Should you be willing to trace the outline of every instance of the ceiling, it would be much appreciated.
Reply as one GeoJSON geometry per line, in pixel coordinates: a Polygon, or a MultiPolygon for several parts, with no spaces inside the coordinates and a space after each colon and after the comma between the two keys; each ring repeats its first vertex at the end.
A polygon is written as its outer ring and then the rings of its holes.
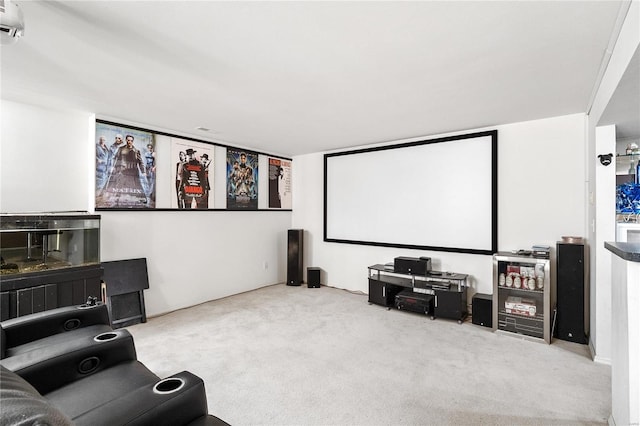
{"type": "Polygon", "coordinates": [[[287,156],[583,112],[587,111],[618,16],[622,1],[480,1],[370,2],[58,1],[15,1],[24,12],[25,36],[16,44],[1,47],[1,96],[5,99],[93,112],[100,118],[141,125],[148,128],[287,156]],[[199,126],[209,128],[210,132],[195,130],[199,126]]]}

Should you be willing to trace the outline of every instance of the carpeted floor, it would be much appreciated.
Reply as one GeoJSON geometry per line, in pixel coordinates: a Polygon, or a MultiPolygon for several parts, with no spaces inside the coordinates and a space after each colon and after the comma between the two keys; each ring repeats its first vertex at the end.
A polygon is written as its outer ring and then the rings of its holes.
{"type": "Polygon", "coordinates": [[[444,319],[431,320],[425,316],[367,304],[367,296],[329,287],[314,289],[279,284],[174,312],[128,328],[134,336],[139,359],[161,377],[186,369],[203,378],[206,384],[210,412],[233,425],[605,425],[611,409],[610,367],[592,362],[587,346],[556,340],[550,345],[492,332],[490,328],[444,319]]]}

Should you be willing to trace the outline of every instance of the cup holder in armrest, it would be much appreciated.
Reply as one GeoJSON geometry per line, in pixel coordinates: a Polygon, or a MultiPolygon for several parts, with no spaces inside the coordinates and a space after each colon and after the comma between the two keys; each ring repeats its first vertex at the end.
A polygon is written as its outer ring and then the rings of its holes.
{"type": "Polygon", "coordinates": [[[90,305],[85,303],[77,306],[77,309],[89,309],[94,308],[100,306],[100,304],[90,305]]]}
{"type": "Polygon", "coordinates": [[[63,327],[65,331],[71,331],[76,329],[80,327],[81,323],[80,319],[75,318],[71,318],[73,319],[69,319],[64,323],[63,327]]]}
{"type": "Polygon", "coordinates": [[[100,364],[100,359],[94,356],[93,357],[89,357],[82,360],[78,365],[78,372],[82,374],[89,374],[93,372],[97,369],[100,364]]]}
{"type": "Polygon", "coordinates": [[[115,339],[118,335],[117,333],[113,332],[105,332],[95,336],[93,339],[94,341],[99,342],[109,341],[115,339]]]}
{"type": "Polygon", "coordinates": [[[184,388],[185,382],[182,378],[175,378],[167,378],[162,380],[155,384],[153,388],[153,392],[157,394],[168,394],[179,391],[183,386],[184,388]]]}

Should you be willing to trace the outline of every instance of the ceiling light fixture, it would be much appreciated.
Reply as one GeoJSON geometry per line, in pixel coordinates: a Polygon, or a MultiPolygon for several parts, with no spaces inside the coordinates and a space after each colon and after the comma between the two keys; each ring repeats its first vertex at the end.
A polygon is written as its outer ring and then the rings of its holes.
{"type": "Polygon", "coordinates": [[[21,10],[18,5],[9,0],[0,0],[0,44],[5,45],[16,43],[20,37],[24,36],[24,28],[25,28],[23,15],[21,10]]]}

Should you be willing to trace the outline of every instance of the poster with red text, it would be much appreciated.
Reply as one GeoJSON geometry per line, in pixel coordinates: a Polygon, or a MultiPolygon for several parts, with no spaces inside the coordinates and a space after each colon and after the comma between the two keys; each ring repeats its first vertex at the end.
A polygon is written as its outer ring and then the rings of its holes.
{"type": "Polygon", "coordinates": [[[291,209],[292,207],[291,169],[291,160],[268,157],[269,171],[269,208],[291,209]]]}
{"type": "Polygon", "coordinates": [[[214,145],[172,138],[171,142],[172,186],[172,207],[180,209],[206,209],[213,208],[211,190],[213,183],[214,145]]]}

